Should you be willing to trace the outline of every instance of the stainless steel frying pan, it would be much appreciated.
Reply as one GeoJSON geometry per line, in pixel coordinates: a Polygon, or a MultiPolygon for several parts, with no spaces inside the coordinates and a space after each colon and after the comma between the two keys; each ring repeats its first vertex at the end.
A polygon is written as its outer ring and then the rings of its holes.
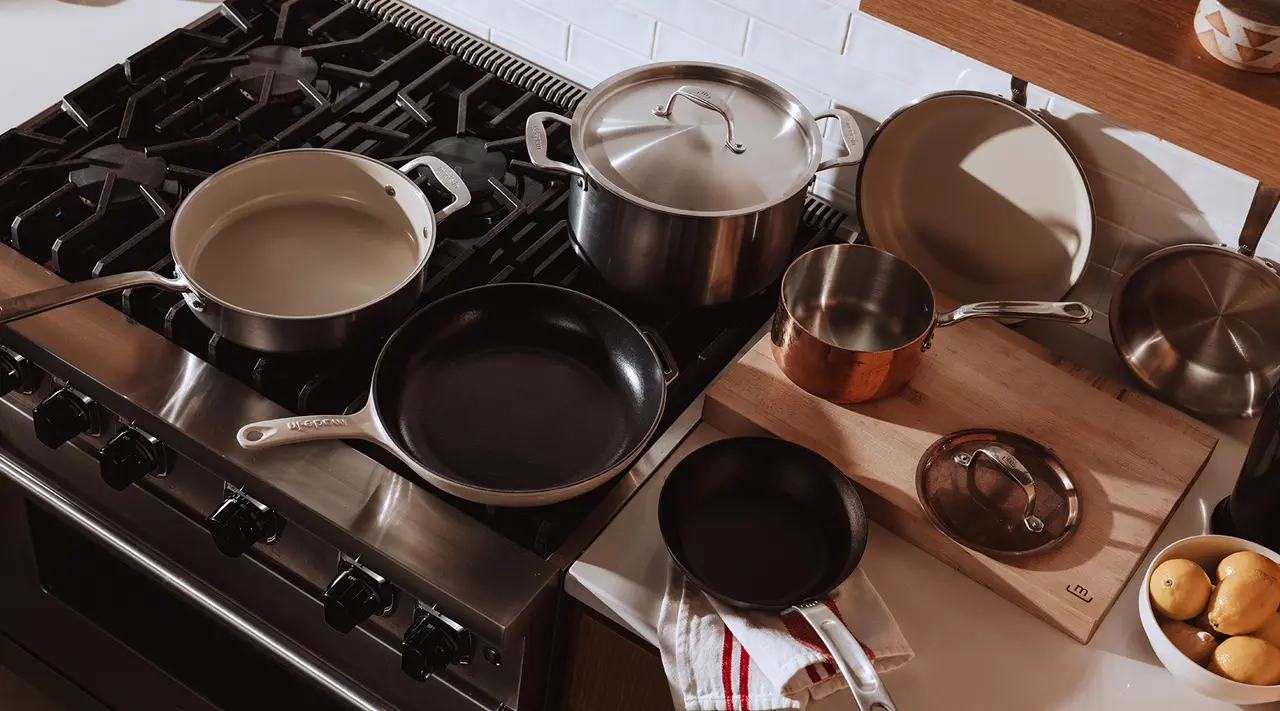
{"type": "Polygon", "coordinates": [[[1190,244],[1164,248],[1138,263],[1117,285],[1110,305],[1110,328],[1113,341],[1124,363],[1138,380],[1160,398],[1194,413],[1216,417],[1253,417],[1260,411],[1270,390],[1280,381],[1280,279],[1272,262],[1253,256],[1261,235],[1280,200],[1280,189],[1259,185],[1242,231],[1237,252],[1223,245],[1190,244]]]}
{"type": "Polygon", "coordinates": [[[90,298],[144,285],[182,293],[193,313],[204,325],[228,340],[259,351],[290,352],[333,349],[344,344],[352,334],[379,323],[395,323],[410,310],[423,289],[423,269],[435,245],[437,224],[470,202],[470,195],[460,178],[438,157],[420,157],[397,169],[359,154],[323,149],[296,149],[258,155],[231,165],[202,182],[181,205],[172,222],[170,240],[176,275],[171,277],[148,271],[115,274],[0,301],[0,325],[90,298]],[[456,199],[436,213],[410,175],[425,165],[456,199]]]}

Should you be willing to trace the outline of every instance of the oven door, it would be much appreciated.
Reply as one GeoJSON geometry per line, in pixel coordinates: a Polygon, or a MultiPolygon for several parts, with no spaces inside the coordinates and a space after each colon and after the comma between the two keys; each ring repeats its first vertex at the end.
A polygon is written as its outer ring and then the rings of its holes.
{"type": "Polygon", "coordinates": [[[111,707],[141,711],[206,711],[239,709],[380,710],[390,707],[260,621],[251,616],[81,504],[10,453],[0,449],[0,580],[0,631],[33,656],[67,676],[91,696],[111,707]]]}

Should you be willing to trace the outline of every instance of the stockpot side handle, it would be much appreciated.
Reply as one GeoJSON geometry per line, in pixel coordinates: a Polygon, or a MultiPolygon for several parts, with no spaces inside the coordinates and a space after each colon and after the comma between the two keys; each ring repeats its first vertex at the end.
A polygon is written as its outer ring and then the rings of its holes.
{"type": "Polygon", "coordinates": [[[554,112],[542,111],[530,115],[526,121],[526,145],[532,164],[542,169],[569,174],[585,179],[585,174],[579,167],[566,163],[550,159],[547,153],[549,145],[548,135],[544,124],[548,121],[554,121],[572,127],[572,120],[554,112]]]}
{"type": "Polygon", "coordinates": [[[367,407],[352,415],[312,416],[297,416],[257,422],[243,426],[237,433],[236,438],[241,447],[248,450],[257,450],[298,443],[339,439],[358,439],[383,444],[384,439],[371,411],[367,407]]]}
{"type": "MultiPolygon", "coordinates": [[[[813,628],[827,648],[846,681],[860,711],[896,711],[896,707],[873,665],[862,646],[841,620],[832,611],[824,601],[807,601],[792,608],[803,616],[813,628]]],[[[852,610],[845,614],[853,614],[852,610]]]]}
{"type": "Polygon", "coordinates": [[[865,147],[861,131],[852,114],[842,109],[834,108],[832,110],[815,116],[815,121],[831,118],[838,119],[842,140],[846,154],[821,162],[817,168],[818,173],[832,168],[854,166],[861,162],[864,155],[865,147]]]}
{"type": "Polygon", "coordinates": [[[985,457],[994,463],[998,469],[1021,487],[1025,497],[1024,512],[1021,520],[1028,530],[1036,534],[1044,530],[1044,522],[1034,514],[1036,499],[1035,483],[1031,474],[1015,456],[1005,448],[997,446],[989,446],[978,449],[971,455],[963,453],[956,455],[955,461],[971,472],[981,457],[985,457]]]}
{"type": "Polygon", "coordinates": [[[670,118],[676,97],[683,97],[698,106],[718,113],[725,121],[727,129],[727,137],[724,145],[733,153],[738,154],[745,152],[745,146],[735,138],[735,122],[732,109],[724,99],[711,93],[707,90],[693,85],[683,85],[674,90],[665,104],[661,104],[654,108],[653,113],[657,117],[670,118]]]}
{"type": "Polygon", "coordinates": [[[952,311],[940,313],[937,318],[937,327],[943,327],[974,318],[1009,318],[1047,320],[1080,324],[1087,323],[1095,316],[1092,308],[1081,302],[994,301],[962,305],[952,311]]]}
{"type": "Polygon", "coordinates": [[[0,325],[95,297],[118,292],[137,287],[149,286],[177,292],[189,290],[189,283],[182,277],[170,278],[148,271],[135,271],[101,277],[0,300],[0,325]]]}
{"type": "Polygon", "coordinates": [[[400,171],[411,176],[414,170],[424,166],[428,167],[439,183],[454,197],[454,201],[444,208],[435,213],[435,220],[437,224],[441,223],[451,215],[468,206],[472,200],[470,192],[458,174],[441,159],[433,156],[423,156],[415,159],[400,167],[400,171]]]}

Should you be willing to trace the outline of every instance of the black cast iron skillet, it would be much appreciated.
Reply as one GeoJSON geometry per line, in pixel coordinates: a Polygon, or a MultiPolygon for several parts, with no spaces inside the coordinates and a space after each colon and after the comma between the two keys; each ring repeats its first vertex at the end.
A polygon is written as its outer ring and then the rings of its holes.
{"type": "Polygon", "coordinates": [[[376,365],[368,403],[358,414],[283,418],[246,425],[236,434],[240,445],[250,450],[324,439],[357,438],[379,443],[432,485],[467,500],[499,506],[534,506],[558,502],[594,489],[627,468],[654,434],[665,409],[666,385],[676,374],[664,368],[660,340],[608,305],[584,294],[555,286],[513,283],[477,287],[442,298],[413,315],[386,343],[376,365]]]}
{"type": "Polygon", "coordinates": [[[802,446],[779,439],[761,437],[718,440],[691,453],[672,470],[660,493],[658,511],[659,526],[666,546],[679,569],[703,591],[731,605],[746,609],[772,611],[796,610],[808,620],[831,653],[862,711],[881,708],[894,711],[895,707],[860,644],[823,601],[855,570],[866,548],[867,521],[860,498],[852,482],[830,461],[802,446]]]}

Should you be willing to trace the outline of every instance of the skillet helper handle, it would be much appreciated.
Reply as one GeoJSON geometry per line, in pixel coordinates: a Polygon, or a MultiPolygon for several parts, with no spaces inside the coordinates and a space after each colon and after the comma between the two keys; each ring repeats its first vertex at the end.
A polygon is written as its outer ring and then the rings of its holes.
{"type": "Polygon", "coordinates": [[[1092,307],[1080,302],[993,301],[972,303],[960,306],[952,311],[938,314],[937,325],[942,328],[971,318],[1013,318],[1047,320],[1081,324],[1089,322],[1095,316],[1092,307]]]}
{"type": "Polygon", "coordinates": [[[971,455],[962,453],[955,456],[955,462],[971,471],[980,457],[985,457],[995,463],[998,469],[1009,477],[1022,488],[1026,500],[1022,520],[1027,529],[1035,534],[1044,531],[1044,522],[1034,514],[1036,495],[1034,481],[1030,473],[1014,455],[1003,447],[987,446],[977,450],[971,455]]]}
{"type": "Polygon", "coordinates": [[[855,637],[825,603],[820,601],[808,601],[797,605],[792,608],[803,615],[825,645],[849,686],[860,711],[897,711],[890,697],[872,663],[855,637]]]}
{"type": "Polygon", "coordinates": [[[735,123],[732,109],[724,99],[714,95],[705,89],[692,85],[685,85],[675,89],[665,104],[658,105],[653,111],[653,115],[664,118],[669,118],[675,101],[677,97],[683,97],[700,107],[717,112],[725,120],[727,128],[727,135],[725,145],[732,153],[741,154],[746,150],[745,146],[735,138],[735,123]]]}
{"type": "Polygon", "coordinates": [[[266,449],[289,444],[338,439],[358,439],[381,442],[374,419],[367,408],[351,415],[313,416],[297,416],[257,422],[243,426],[237,433],[236,440],[242,448],[250,450],[266,449]]]}
{"type": "Polygon", "coordinates": [[[638,327],[642,335],[647,341],[657,357],[663,369],[664,381],[668,386],[677,378],[679,371],[674,356],[665,342],[657,332],[648,327],[638,327]]]}
{"type": "Polygon", "coordinates": [[[150,286],[176,292],[188,290],[188,283],[183,278],[168,278],[150,271],[137,271],[106,276],[0,300],[0,324],[6,323],[42,313],[46,311],[102,295],[114,293],[141,286],[150,286]]]}
{"type": "Polygon", "coordinates": [[[425,166],[429,168],[436,179],[454,197],[454,201],[444,208],[435,213],[435,219],[437,224],[441,223],[450,215],[468,206],[471,200],[470,192],[458,174],[443,161],[437,157],[431,156],[424,156],[413,160],[400,167],[400,171],[411,176],[416,169],[425,166]]]}
{"type": "Polygon", "coordinates": [[[530,115],[526,121],[526,145],[530,158],[530,162],[542,169],[573,175],[582,178],[586,178],[584,172],[576,166],[558,161],[549,158],[547,152],[549,145],[548,135],[544,124],[548,121],[554,121],[572,127],[572,120],[554,112],[542,111],[530,115]]]}
{"type": "Polygon", "coordinates": [[[858,165],[863,158],[865,147],[861,131],[852,115],[844,110],[835,108],[830,111],[814,116],[816,121],[831,118],[838,119],[842,140],[846,154],[821,162],[817,168],[818,172],[833,168],[858,165]]]}

